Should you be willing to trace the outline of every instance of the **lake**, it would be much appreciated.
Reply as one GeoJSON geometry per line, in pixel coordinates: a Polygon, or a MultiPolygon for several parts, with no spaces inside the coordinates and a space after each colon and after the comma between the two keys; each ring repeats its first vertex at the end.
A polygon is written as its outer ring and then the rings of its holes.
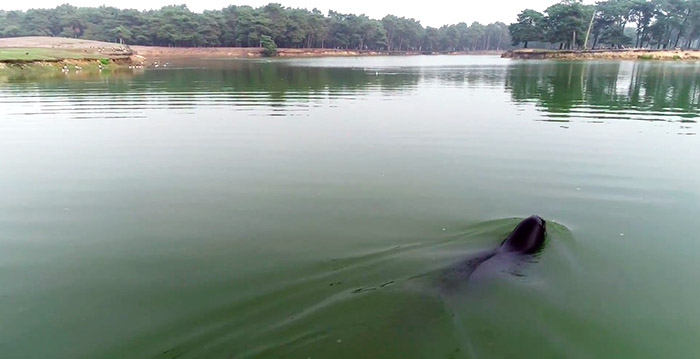
{"type": "Polygon", "coordinates": [[[700,355],[697,343],[700,326],[700,142],[697,135],[700,112],[700,64],[679,62],[627,61],[573,62],[519,61],[473,56],[393,57],[171,61],[167,68],[31,77],[0,77],[0,346],[3,358],[543,358],[690,358],[700,355]],[[458,293],[445,293],[435,284],[447,268],[484,250],[497,247],[520,219],[535,213],[547,219],[548,237],[543,252],[524,261],[480,267],[458,293]]]}

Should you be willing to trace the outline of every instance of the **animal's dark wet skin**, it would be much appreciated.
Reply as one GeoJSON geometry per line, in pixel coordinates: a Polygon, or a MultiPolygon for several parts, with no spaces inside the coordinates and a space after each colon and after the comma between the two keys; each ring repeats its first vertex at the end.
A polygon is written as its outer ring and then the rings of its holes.
{"type": "Polygon", "coordinates": [[[442,289],[450,289],[459,286],[459,284],[466,282],[474,271],[483,263],[493,258],[515,258],[534,255],[540,251],[544,246],[546,230],[546,222],[539,216],[533,215],[520,222],[509,235],[505,238],[500,247],[494,250],[484,252],[469,259],[463,261],[445,271],[441,277],[440,282],[442,289]]]}
{"type": "Polygon", "coordinates": [[[533,254],[538,252],[542,247],[544,243],[546,231],[546,222],[539,216],[533,215],[520,222],[503,242],[499,251],[508,252],[514,252],[524,254],[533,254]]]}

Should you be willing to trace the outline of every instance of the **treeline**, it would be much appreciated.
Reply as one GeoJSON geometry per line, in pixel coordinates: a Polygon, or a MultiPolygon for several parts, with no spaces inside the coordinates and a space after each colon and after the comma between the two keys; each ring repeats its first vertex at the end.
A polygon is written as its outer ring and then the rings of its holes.
{"type": "Polygon", "coordinates": [[[522,45],[527,48],[529,42],[543,43],[547,46],[570,49],[575,48],[593,48],[604,46],[615,48],[629,47],[666,49],[673,48],[698,48],[700,44],[700,0],[608,0],[598,2],[594,5],[585,5],[576,0],[565,0],[548,8],[542,13],[528,9],[521,12],[518,16],[517,21],[509,26],[514,46],[522,45]]]}
{"type": "Polygon", "coordinates": [[[273,3],[259,8],[233,5],[220,10],[197,13],[191,11],[185,6],[167,6],[158,10],[144,11],[119,9],[112,7],[76,7],[69,5],[62,5],[52,9],[34,9],[26,11],[0,11],[0,37],[32,36],[57,36],[142,45],[173,46],[224,46],[249,47],[260,46],[266,36],[272,37],[277,46],[293,48],[330,48],[411,51],[441,51],[498,50],[510,47],[511,40],[507,25],[500,22],[488,25],[459,23],[438,28],[422,26],[417,20],[389,15],[379,20],[362,15],[342,14],[331,10],[326,16],[317,9],[311,10],[290,8],[273,3]]]}

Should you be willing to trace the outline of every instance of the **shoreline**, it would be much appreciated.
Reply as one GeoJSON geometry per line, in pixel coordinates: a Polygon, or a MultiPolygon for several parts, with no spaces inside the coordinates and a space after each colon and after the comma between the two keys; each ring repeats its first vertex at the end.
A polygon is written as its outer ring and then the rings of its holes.
{"type": "MultiPolygon", "coordinates": [[[[216,57],[219,58],[252,58],[263,57],[263,48],[257,47],[173,47],[139,46],[131,46],[135,54],[148,58],[183,57],[208,58],[216,57]]],[[[277,57],[290,58],[313,57],[343,57],[366,56],[407,56],[430,55],[502,55],[504,51],[466,51],[444,52],[420,51],[357,50],[349,49],[305,48],[277,48],[277,57]]]]}
{"type": "Polygon", "coordinates": [[[58,74],[73,72],[93,73],[116,70],[135,67],[135,64],[141,64],[145,63],[145,59],[135,55],[123,57],[104,57],[100,58],[90,57],[79,57],[48,59],[0,59],[0,72],[3,76],[27,74],[31,74],[35,76],[58,74]]]}
{"type": "Polygon", "coordinates": [[[100,70],[108,68],[116,68],[145,63],[145,58],[137,55],[127,45],[95,41],[55,37],[18,37],[14,38],[0,38],[0,70],[20,71],[25,70],[62,70],[71,69],[100,70]]]}
{"type": "MultiPolygon", "coordinates": [[[[188,57],[199,58],[254,58],[263,57],[263,48],[257,47],[168,47],[146,46],[131,46],[135,53],[146,58],[188,57]]],[[[421,53],[415,52],[401,52],[358,50],[334,49],[309,49],[277,48],[277,57],[313,57],[334,56],[338,57],[349,56],[370,56],[393,55],[418,55],[421,53]]]]}
{"type": "Polygon", "coordinates": [[[700,60],[700,50],[664,50],[642,49],[598,50],[558,50],[536,49],[518,49],[507,51],[501,55],[502,58],[519,59],[546,60],[550,59],[559,60],[600,60],[604,59],[619,60],[630,60],[695,61],[700,60]]]}
{"type": "MultiPolygon", "coordinates": [[[[264,57],[262,47],[168,47],[129,45],[69,38],[33,36],[31,37],[0,38],[0,69],[12,68],[16,69],[31,68],[43,68],[71,66],[90,66],[99,67],[101,61],[115,67],[148,66],[150,59],[181,58],[187,57],[196,58],[257,58],[264,57]]],[[[414,51],[389,51],[317,48],[278,48],[276,57],[286,58],[329,57],[384,56],[452,55],[501,55],[504,51],[456,51],[452,52],[414,51]]]]}

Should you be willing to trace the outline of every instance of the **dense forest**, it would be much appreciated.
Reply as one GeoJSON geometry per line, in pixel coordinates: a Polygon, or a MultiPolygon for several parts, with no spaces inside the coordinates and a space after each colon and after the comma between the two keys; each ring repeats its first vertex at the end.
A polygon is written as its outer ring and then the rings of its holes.
{"type": "Polygon", "coordinates": [[[603,46],[615,48],[631,47],[664,49],[675,48],[698,48],[700,44],[700,0],[608,0],[598,2],[594,5],[585,5],[576,0],[565,0],[549,7],[542,13],[530,9],[524,10],[518,15],[517,21],[509,26],[514,45],[528,47],[529,43],[536,42],[538,46],[572,49],[579,48],[595,48],[603,46]]]}
{"type": "Polygon", "coordinates": [[[389,15],[379,20],[364,15],[342,14],[331,10],[326,16],[319,11],[285,7],[272,3],[259,8],[233,5],[220,10],[197,13],[190,11],[185,5],[164,7],[158,10],[144,11],[119,9],[112,7],[76,7],[69,5],[62,5],[52,9],[34,9],[26,11],[0,11],[0,37],[35,36],[56,36],[116,42],[138,45],[181,46],[239,46],[246,47],[261,46],[268,35],[278,46],[292,48],[334,48],[402,51],[449,51],[498,50],[511,47],[511,40],[507,24],[498,22],[486,25],[475,22],[470,25],[463,23],[439,27],[423,27],[417,20],[389,15]]]}

